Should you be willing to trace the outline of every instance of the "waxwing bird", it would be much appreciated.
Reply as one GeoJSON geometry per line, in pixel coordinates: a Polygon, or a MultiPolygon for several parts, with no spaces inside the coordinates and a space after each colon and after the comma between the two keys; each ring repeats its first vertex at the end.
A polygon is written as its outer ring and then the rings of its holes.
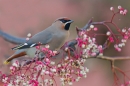
{"type": "Polygon", "coordinates": [[[35,57],[36,50],[37,52],[36,46],[38,46],[40,42],[40,45],[45,45],[47,44],[51,47],[48,49],[53,50],[57,50],[62,47],[62,46],[65,42],[69,35],[69,31],[70,25],[73,21],[67,18],[60,18],[56,20],[52,23],[52,25],[40,32],[31,37],[29,40],[24,43],[17,46],[13,48],[12,49],[12,50],[16,50],[16,52],[6,60],[5,60],[4,64],[8,64],[9,62],[15,58],[22,57],[20,56],[28,55],[30,57],[35,57]]]}

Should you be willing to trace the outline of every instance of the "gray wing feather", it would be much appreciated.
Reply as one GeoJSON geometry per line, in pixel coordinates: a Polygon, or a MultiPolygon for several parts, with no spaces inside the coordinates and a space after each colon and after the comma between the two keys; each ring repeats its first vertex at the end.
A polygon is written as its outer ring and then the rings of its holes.
{"type": "Polygon", "coordinates": [[[11,49],[13,49],[14,50],[27,48],[34,47],[40,44],[38,43],[41,43],[43,45],[47,44],[51,41],[53,37],[53,33],[50,31],[46,29],[47,30],[43,30],[43,31],[38,33],[31,38],[29,39],[31,40],[29,40],[23,44],[17,46],[11,49]]]}

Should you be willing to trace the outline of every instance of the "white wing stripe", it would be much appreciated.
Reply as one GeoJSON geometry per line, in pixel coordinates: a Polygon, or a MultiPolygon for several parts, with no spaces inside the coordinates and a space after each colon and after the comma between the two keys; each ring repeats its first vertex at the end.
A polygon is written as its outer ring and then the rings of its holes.
{"type": "Polygon", "coordinates": [[[24,45],[29,45],[26,43],[24,43],[24,45]]]}
{"type": "Polygon", "coordinates": [[[33,44],[29,47],[32,47],[36,45],[36,42],[35,44],[33,44]]]}

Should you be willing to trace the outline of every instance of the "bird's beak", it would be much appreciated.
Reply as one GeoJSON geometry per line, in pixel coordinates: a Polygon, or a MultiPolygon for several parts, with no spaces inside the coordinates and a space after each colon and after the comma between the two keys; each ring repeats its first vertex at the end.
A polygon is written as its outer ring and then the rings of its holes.
{"type": "Polygon", "coordinates": [[[66,23],[71,23],[75,21],[71,20],[66,23]]]}

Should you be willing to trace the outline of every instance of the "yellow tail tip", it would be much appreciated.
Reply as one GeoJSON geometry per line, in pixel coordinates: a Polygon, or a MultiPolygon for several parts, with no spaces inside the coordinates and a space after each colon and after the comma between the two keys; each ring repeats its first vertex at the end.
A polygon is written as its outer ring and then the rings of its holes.
{"type": "Polygon", "coordinates": [[[10,63],[11,62],[5,61],[4,62],[5,66],[6,65],[10,63]]]}

